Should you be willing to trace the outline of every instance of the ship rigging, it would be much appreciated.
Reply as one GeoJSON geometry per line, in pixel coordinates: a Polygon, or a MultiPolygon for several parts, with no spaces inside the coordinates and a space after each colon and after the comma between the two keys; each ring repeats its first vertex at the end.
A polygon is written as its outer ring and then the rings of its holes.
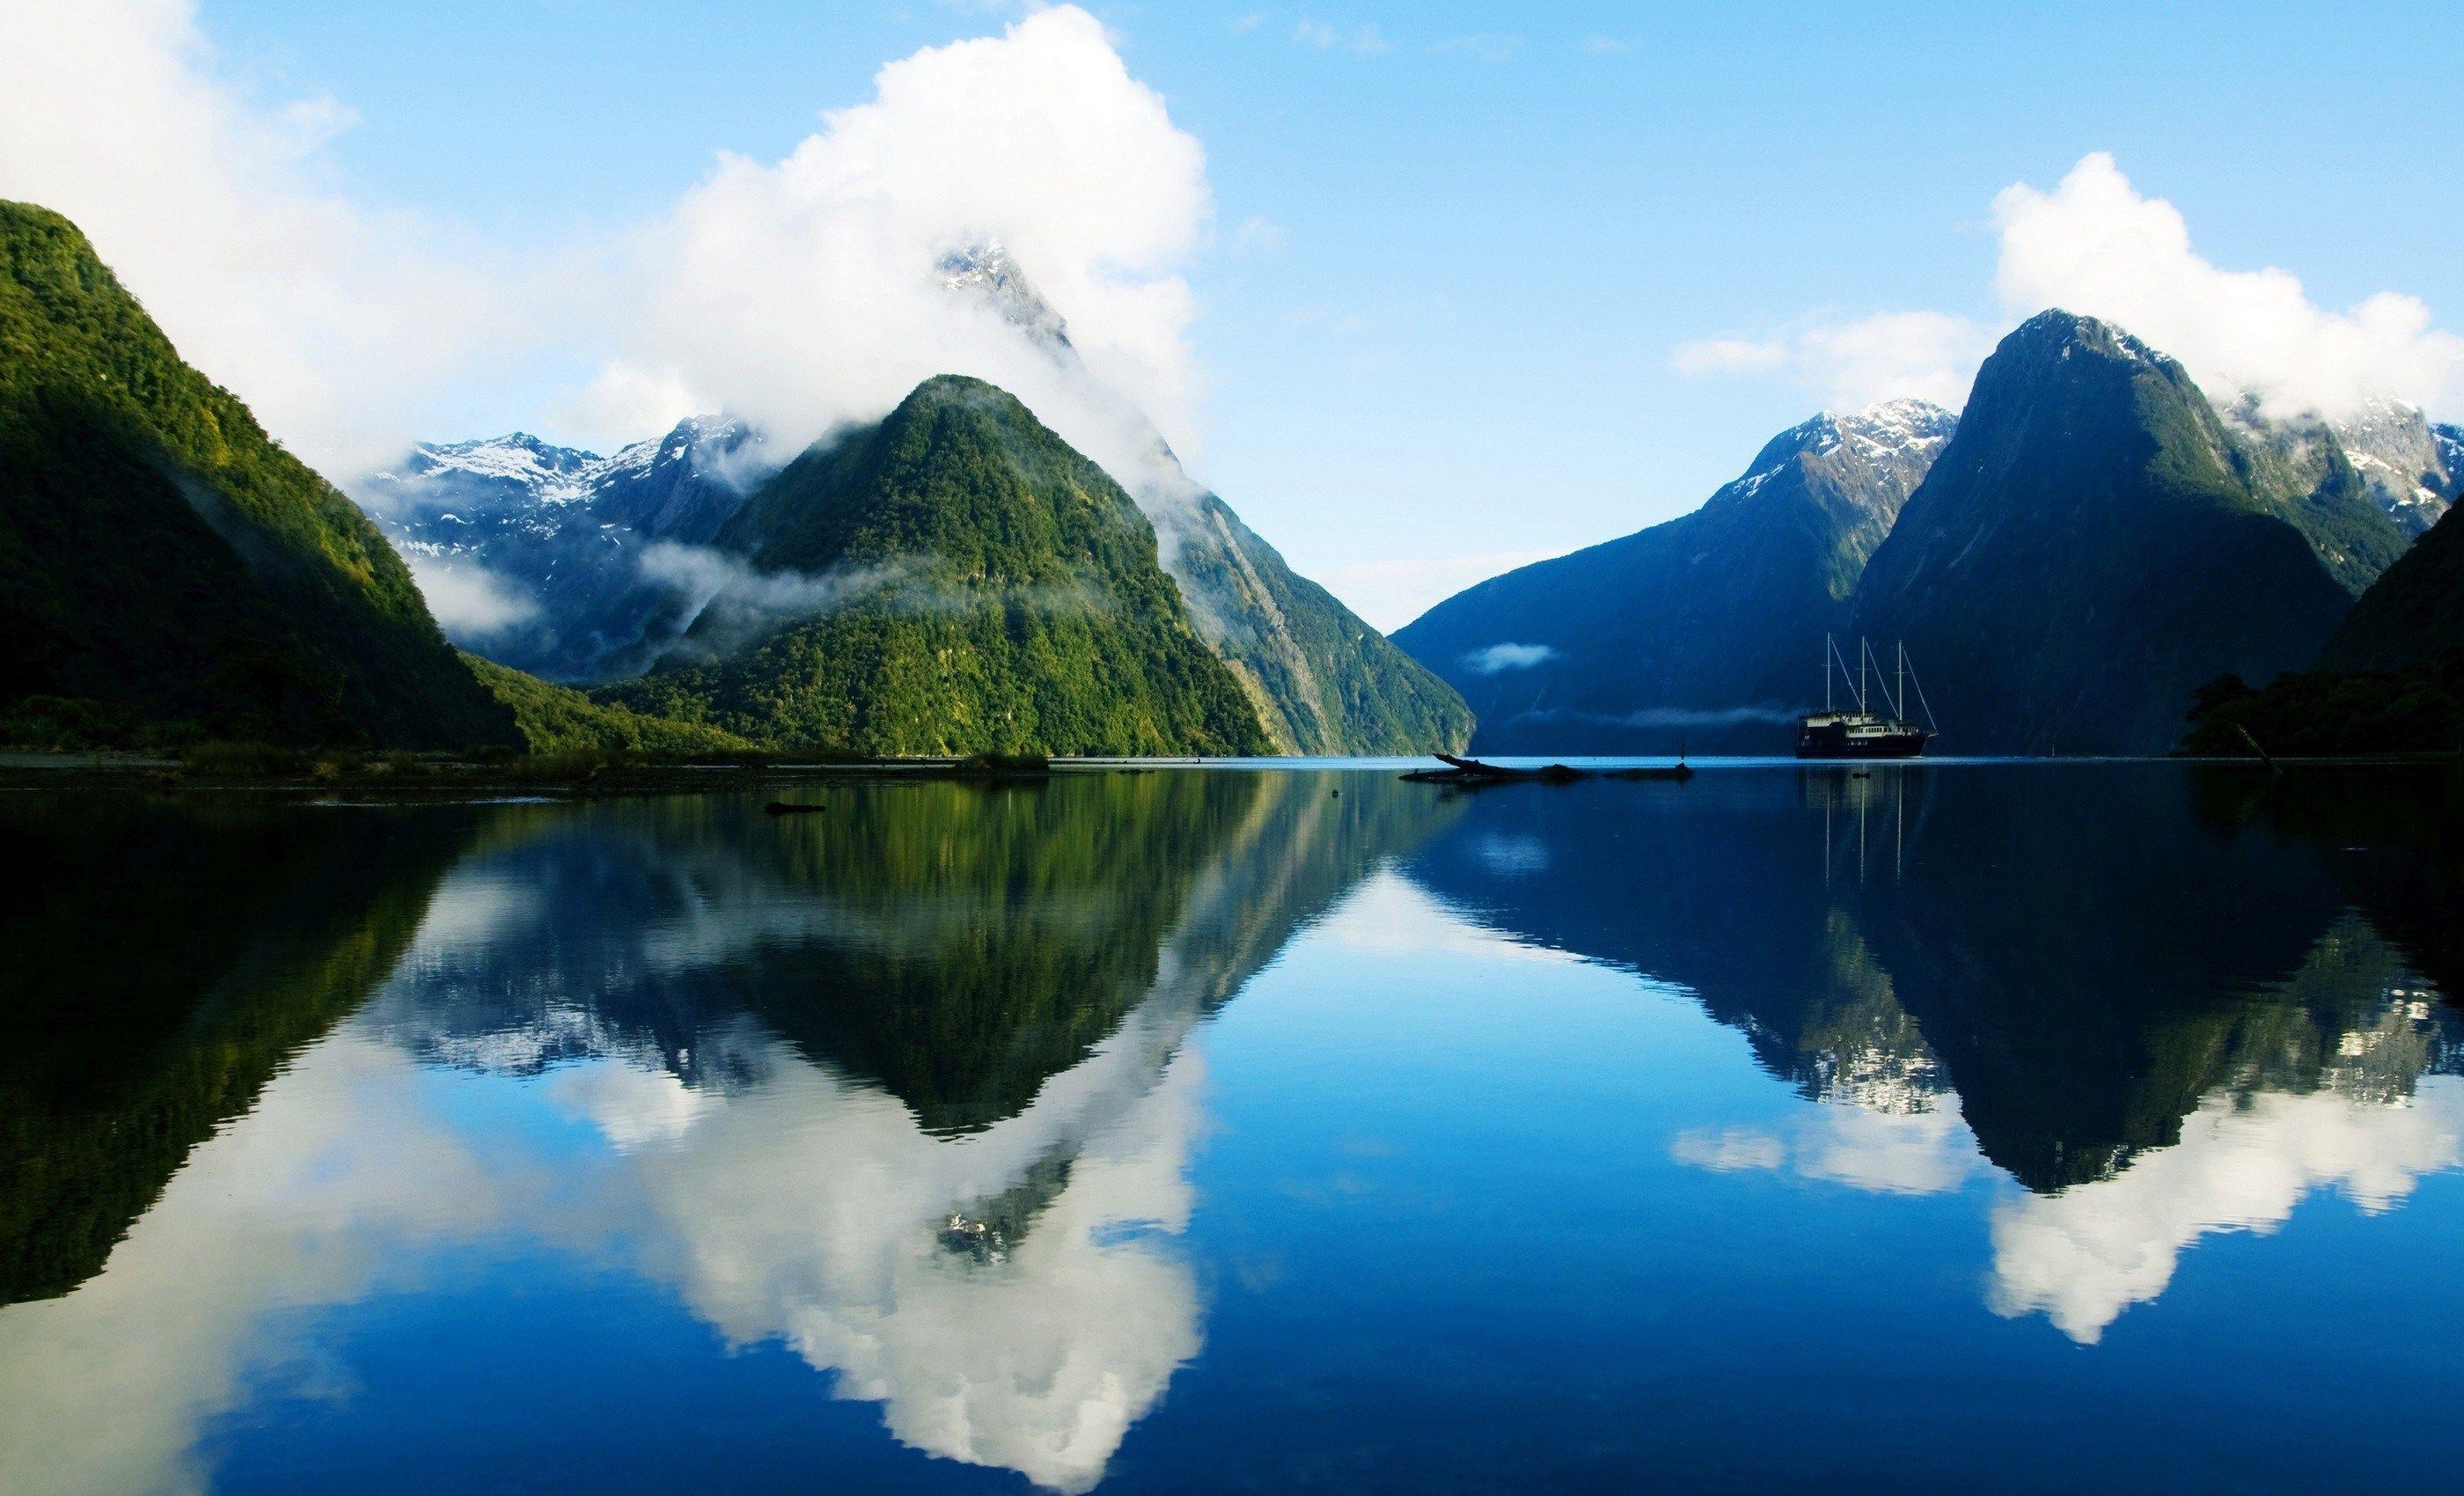
{"type": "Polygon", "coordinates": [[[1903,645],[1896,647],[1894,672],[1880,671],[1869,644],[1861,638],[1853,689],[1849,687],[1850,672],[1833,636],[1826,634],[1824,649],[1824,710],[1801,718],[1794,754],[1801,759],[1909,759],[1919,756],[1940,730],[1903,645]],[[1833,685],[1835,665],[1842,689],[1851,689],[1855,711],[1835,710],[1833,685]],[[1911,689],[1924,712],[1926,725],[1919,726],[1904,710],[1911,689]],[[1876,695],[1889,711],[1887,718],[1872,711],[1876,695]]]}

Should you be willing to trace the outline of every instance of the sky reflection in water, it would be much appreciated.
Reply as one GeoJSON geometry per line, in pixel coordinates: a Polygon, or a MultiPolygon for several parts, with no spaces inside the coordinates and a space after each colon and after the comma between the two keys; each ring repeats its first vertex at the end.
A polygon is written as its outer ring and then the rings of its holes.
{"type": "Polygon", "coordinates": [[[2150,765],[1714,771],[1688,784],[1517,785],[1462,796],[1371,774],[1178,771],[1010,788],[921,784],[832,788],[826,816],[765,818],[753,798],[346,809],[20,797],[0,811],[20,861],[61,870],[10,923],[5,1270],[0,1324],[0,1487],[36,1491],[710,1485],[917,1489],[1617,1486],[1641,1467],[1676,1487],[1845,1480],[2164,1488],[2425,1476],[2457,1382],[2459,1142],[2455,785],[2440,778],[2291,781],[2150,765]]]}

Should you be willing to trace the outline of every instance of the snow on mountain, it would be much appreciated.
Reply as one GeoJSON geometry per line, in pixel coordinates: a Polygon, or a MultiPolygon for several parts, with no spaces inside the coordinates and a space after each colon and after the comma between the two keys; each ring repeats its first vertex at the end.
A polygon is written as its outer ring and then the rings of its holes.
{"type": "Polygon", "coordinates": [[[733,417],[696,417],[606,457],[518,432],[484,440],[417,446],[401,465],[358,483],[355,494],[429,590],[490,596],[498,605],[459,610],[440,621],[456,644],[554,681],[587,684],[639,672],[681,624],[679,601],[669,586],[643,571],[641,553],[654,542],[706,545],[767,466],[758,433],[733,417]]]}

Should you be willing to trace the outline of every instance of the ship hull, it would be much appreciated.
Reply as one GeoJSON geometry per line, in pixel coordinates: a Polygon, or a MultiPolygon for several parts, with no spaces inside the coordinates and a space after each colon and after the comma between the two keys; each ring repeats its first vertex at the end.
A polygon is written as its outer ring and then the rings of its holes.
{"type": "Polygon", "coordinates": [[[1801,759],[1841,759],[1846,760],[1908,759],[1921,756],[1932,735],[1920,730],[1850,733],[1846,730],[1815,726],[1801,730],[1794,755],[1801,759]]]}

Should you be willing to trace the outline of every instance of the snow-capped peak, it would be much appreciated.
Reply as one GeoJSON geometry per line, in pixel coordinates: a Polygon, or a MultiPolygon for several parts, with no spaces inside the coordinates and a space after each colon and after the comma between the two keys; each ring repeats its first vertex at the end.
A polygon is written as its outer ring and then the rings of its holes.
{"type": "Polygon", "coordinates": [[[979,297],[1004,319],[1039,342],[1069,348],[1066,320],[1040,296],[997,238],[945,254],[935,266],[945,289],[979,297]]]}

